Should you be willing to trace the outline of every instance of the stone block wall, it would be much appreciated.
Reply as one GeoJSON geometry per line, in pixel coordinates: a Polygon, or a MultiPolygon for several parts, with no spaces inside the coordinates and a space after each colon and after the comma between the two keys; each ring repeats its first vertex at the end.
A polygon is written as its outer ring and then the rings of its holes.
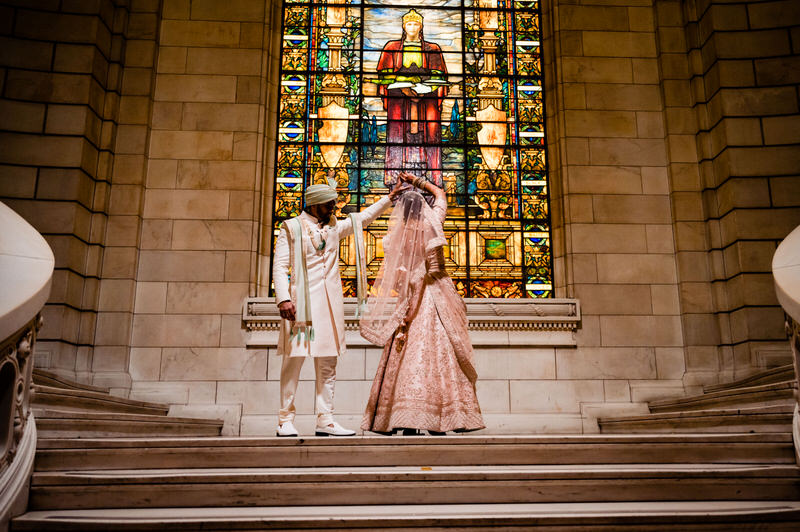
{"type": "Polygon", "coordinates": [[[267,352],[245,349],[241,321],[242,304],[254,279],[263,154],[266,87],[264,63],[265,10],[272,3],[243,0],[222,3],[211,0],[165,0],[163,6],[157,45],[157,60],[142,216],[142,228],[131,345],[130,373],[134,381],[129,396],[173,404],[173,413],[188,416],[200,414],[226,418],[226,433],[238,433],[242,405],[228,400],[228,382],[248,388],[248,382],[266,382],[267,352]]]}
{"type": "Polygon", "coordinates": [[[669,166],[687,368],[686,385],[731,380],[751,372],[753,368],[790,362],[782,324],[782,312],[775,298],[770,267],[772,254],[780,240],[800,222],[797,195],[800,191],[797,173],[800,154],[795,136],[787,128],[776,134],[774,126],[798,121],[797,78],[790,73],[797,64],[797,47],[790,44],[800,18],[800,6],[795,2],[768,2],[660,1],[656,2],[660,61],[670,159],[669,166]]]}
{"type": "MultiPolygon", "coordinates": [[[[798,92],[800,85],[800,5],[792,0],[729,2],[692,0],[683,5],[689,61],[690,89],[682,95],[695,110],[697,126],[695,147],[700,165],[699,194],[693,193],[691,199],[676,205],[675,210],[697,221],[705,221],[711,294],[702,293],[704,302],[711,301],[717,318],[719,338],[705,336],[712,325],[706,318],[687,326],[687,345],[719,343],[718,367],[711,366],[712,374],[737,377],[755,367],[790,360],[783,327],[783,313],[776,300],[771,272],[771,258],[777,245],[800,221],[800,152],[798,92]]],[[[681,270],[688,276],[701,267],[691,259],[681,264],[681,270]]],[[[687,301],[697,301],[689,295],[696,291],[687,289],[687,301]]],[[[676,9],[669,12],[677,19],[676,9]]]]}
{"type": "MultiPolygon", "coordinates": [[[[3,126],[0,135],[0,196],[45,235],[57,258],[51,299],[44,311],[45,326],[41,333],[36,362],[86,380],[109,369],[104,357],[96,358],[94,351],[110,344],[127,347],[127,336],[118,333],[125,324],[114,323],[112,335],[103,310],[132,296],[136,238],[128,239],[129,253],[118,253],[123,228],[132,225],[122,214],[138,214],[136,179],[113,177],[121,166],[131,167],[124,146],[134,146],[122,124],[130,120],[130,109],[120,106],[120,96],[124,89],[123,66],[136,53],[136,43],[154,33],[154,5],[139,1],[132,6],[110,0],[56,2],[43,0],[32,2],[4,2],[0,8],[2,43],[0,57],[3,83],[0,105],[3,126]]],[[[116,369],[125,373],[127,361],[124,354],[116,369]]],[[[130,386],[124,376],[113,383],[130,386]]]]}
{"type": "Polygon", "coordinates": [[[98,385],[109,386],[115,393],[126,394],[133,383],[129,372],[130,344],[141,236],[142,216],[148,141],[150,136],[151,92],[153,82],[159,15],[159,1],[131,1],[124,36],[124,45],[120,85],[113,98],[118,111],[111,138],[113,162],[107,213],[107,227],[104,237],[104,253],[101,277],[94,348],[92,382],[98,385]]]}
{"type": "Polygon", "coordinates": [[[635,403],[682,393],[684,369],[683,330],[667,165],[671,158],[665,136],[664,99],[660,88],[659,47],[651,0],[583,0],[579,2],[545,2],[544,33],[553,37],[545,43],[545,95],[547,104],[550,176],[554,211],[563,209],[563,219],[554,223],[556,264],[563,265],[557,283],[564,296],[579,298],[582,310],[582,328],[578,333],[578,347],[555,349],[555,386],[587,392],[597,386],[598,392],[588,397],[573,396],[586,417],[635,410],[635,403]]]}
{"type": "Polygon", "coordinates": [[[703,382],[731,379],[731,375],[721,376],[720,351],[721,334],[712,296],[711,260],[706,222],[703,207],[699,159],[696,145],[697,117],[691,98],[691,81],[685,24],[681,2],[668,2],[660,0],[654,3],[658,42],[658,59],[661,76],[661,92],[664,104],[665,139],[670,156],[667,168],[670,178],[670,195],[680,295],[686,369],[684,380],[689,387],[694,387],[703,382]]]}
{"type": "MultiPolygon", "coordinates": [[[[583,374],[556,380],[556,367],[560,360],[555,347],[493,346],[476,345],[476,366],[479,376],[477,386],[478,396],[488,433],[567,433],[596,432],[596,412],[589,413],[595,418],[583,420],[581,404],[603,403],[606,391],[603,380],[583,374]]],[[[241,404],[241,435],[274,435],[279,401],[279,381],[281,360],[271,348],[267,363],[266,380],[241,382],[219,382],[217,388],[217,403],[241,404]]],[[[344,425],[353,428],[359,427],[382,350],[373,346],[365,346],[355,338],[348,337],[348,351],[338,361],[335,400],[336,419],[344,425]]],[[[314,403],[314,376],[313,361],[308,361],[303,367],[298,388],[296,425],[303,434],[313,433],[316,417],[314,403]]],[[[562,356],[561,365],[577,367],[583,360],[565,361],[562,356]]]]}
{"type": "MultiPolygon", "coordinates": [[[[798,147],[798,9],[792,0],[756,2],[684,0],[542,0],[542,36],[556,295],[579,299],[583,316],[574,347],[545,345],[533,334],[529,345],[513,346],[482,337],[478,342],[479,397],[493,432],[575,432],[596,430],[597,415],[641,411],[644,401],[696,390],[699,384],[738,377],[760,366],[780,363],[787,350],[768,267],[777,242],[799,222],[798,147]]],[[[38,364],[135,398],[169,403],[174,414],[225,418],[225,434],[270,434],[274,428],[280,360],[267,349],[247,349],[241,309],[246,296],[264,295],[269,253],[281,12],[278,0],[38,0],[1,2],[0,13],[0,197],[43,232],[56,253],[57,273],[40,340],[38,364]]],[[[381,350],[354,343],[338,368],[337,411],[344,424],[358,425],[381,350]]],[[[302,430],[313,424],[313,372],[309,363],[301,376],[298,408],[302,430]]]]}

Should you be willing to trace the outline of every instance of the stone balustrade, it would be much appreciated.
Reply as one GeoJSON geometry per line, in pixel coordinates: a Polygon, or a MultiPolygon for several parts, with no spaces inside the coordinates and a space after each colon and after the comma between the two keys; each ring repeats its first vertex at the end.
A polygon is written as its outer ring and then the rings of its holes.
{"type": "Polygon", "coordinates": [[[37,332],[42,325],[41,310],[48,298],[54,266],[54,255],[41,235],[22,218],[4,204],[0,203],[0,305],[0,532],[6,532],[10,518],[23,512],[27,504],[28,485],[32,470],[36,444],[36,428],[30,408],[30,401],[33,360],[32,354],[37,332]]]}
{"type": "MultiPolygon", "coordinates": [[[[790,339],[790,344],[793,356],[795,373],[795,379],[800,379],[800,227],[799,225],[783,241],[777,249],[772,262],[772,267],[777,297],[786,314],[786,329],[790,339]]],[[[796,455],[800,464],[800,396],[796,387],[795,392],[796,403],[793,418],[793,437],[796,455]]]]}

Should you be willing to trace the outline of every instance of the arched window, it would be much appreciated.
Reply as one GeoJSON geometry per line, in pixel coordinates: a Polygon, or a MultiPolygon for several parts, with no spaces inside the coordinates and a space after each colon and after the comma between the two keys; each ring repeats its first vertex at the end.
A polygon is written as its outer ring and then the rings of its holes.
{"type": "MultiPolygon", "coordinates": [[[[333,179],[339,191],[338,217],[371,204],[393,187],[399,170],[421,175],[447,191],[449,204],[445,228],[447,269],[464,297],[552,297],[552,270],[540,46],[539,1],[487,0],[284,0],[272,243],[283,220],[300,214],[304,186],[333,179]]],[[[369,279],[375,277],[382,259],[381,237],[386,231],[385,217],[368,226],[366,240],[369,279]]],[[[355,259],[352,238],[341,243],[341,272],[346,297],[355,295],[355,259]]]]}

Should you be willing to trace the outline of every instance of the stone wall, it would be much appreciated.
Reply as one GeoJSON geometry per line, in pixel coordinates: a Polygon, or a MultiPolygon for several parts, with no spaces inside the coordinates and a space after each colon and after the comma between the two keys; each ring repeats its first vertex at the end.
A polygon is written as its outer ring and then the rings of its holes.
{"type": "Polygon", "coordinates": [[[680,297],[680,309],[686,366],[685,381],[691,388],[703,382],[715,382],[719,379],[728,380],[733,375],[722,375],[719,361],[721,337],[719,324],[713,303],[708,233],[703,212],[700,169],[696,140],[698,132],[697,114],[691,99],[691,81],[683,4],[658,0],[655,4],[658,44],[658,58],[661,75],[660,91],[663,97],[664,109],[665,136],[669,157],[667,169],[670,177],[670,194],[680,297]]]}
{"type": "Polygon", "coordinates": [[[580,299],[582,310],[582,328],[578,335],[578,349],[557,349],[555,359],[556,386],[594,392],[588,397],[575,397],[587,419],[599,414],[620,413],[639,408],[632,403],[683,393],[684,359],[677,270],[669,189],[668,161],[654,13],[650,0],[586,0],[579,2],[552,2],[552,15],[545,18],[545,32],[552,31],[551,46],[547,49],[546,87],[551,183],[556,208],[563,209],[563,224],[554,248],[563,266],[563,295],[580,299]]]}
{"type": "MultiPolygon", "coordinates": [[[[244,349],[240,310],[254,276],[254,270],[265,113],[264,29],[267,3],[261,1],[167,0],[163,4],[160,26],[147,169],[131,348],[130,372],[134,382],[129,396],[173,404],[172,412],[184,416],[202,414],[226,418],[226,433],[239,431],[241,402],[231,399],[229,390],[248,387],[249,380],[266,385],[267,351],[244,349]]],[[[255,391],[254,401],[264,396],[264,390],[255,391]]]]}
{"type": "Polygon", "coordinates": [[[682,291],[688,363],[696,380],[730,379],[748,373],[752,368],[791,360],[782,323],[783,313],[776,300],[771,272],[771,258],[778,244],[800,221],[800,169],[798,88],[800,84],[800,5],[790,0],[759,2],[690,1],[682,4],[661,2],[659,12],[667,26],[678,20],[682,7],[689,62],[689,86],[682,85],[673,101],[693,107],[695,118],[694,147],[686,137],[687,156],[695,150],[700,167],[699,180],[688,183],[673,179],[675,221],[691,225],[682,244],[686,252],[679,258],[681,277],[688,280],[682,291]],[[702,290],[692,281],[702,281],[702,290]],[[704,281],[711,280],[710,292],[704,281]]]}
{"type": "Polygon", "coordinates": [[[117,116],[106,132],[113,147],[108,155],[112,170],[107,211],[107,229],[102,236],[104,253],[101,274],[92,371],[92,384],[108,386],[117,393],[126,394],[132,382],[129,370],[130,343],[141,235],[142,208],[148,142],[150,137],[151,94],[156,53],[156,37],[158,30],[159,2],[151,1],[130,2],[130,13],[124,26],[123,59],[118,88],[111,101],[117,108],[117,116]]]}
{"type": "MultiPolygon", "coordinates": [[[[658,0],[543,0],[542,33],[556,295],[580,300],[582,320],[574,341],[552,345],[533,333],[527,346],[480,336],[478,343],[479,396],[492,431],[575,432],[596,430],[597,415],[642,410],[644,401],[694,390],[702,383],[725,380],[783,360],[788,351],[768,268],[776,243],[800,221],[797,147],[800,22],[795,2],[714,2],[658,0]]],[[[265,295],[265,267],[269,265],[278,58],[281,18],[280,2],[267,0],[114,0],[36,2],[3,2],[0,8],[1,67],[0,196],[44,233],[57,255],[56,279],[39,344],[38,363],[136,398],[170,403],[174,414],[225,418],[225,434],[271,434],[276,418],[280,360],[267,348],[247,349],[241,309],[246,296],[265,295]]],[[[336,408],[343,424],[359,422],[380,350],[356,343],[340,361],[336,408]]],[[[313,424],[313,371],[309,363],[302,372],[298,403],[302,430],[313,424]]]]}
{"type": "MultiPolygon", "coordinates": [[[[131,131],[121,125],[131,119],[130,108],[120,108],[120,94],[132,85],[123,81],[123,65],[148,60],[142,44],[155,33],[156,3],[138,2],[133,6],[109,0],[60,2],[43,0],[34,2],[4,2],[0,10],[1,57],[3,80],[0,108],[3,126],[0,135],[0,196],[44,234],[57,256],[52,295],[44,313],[45,323],[37,353],[38,363],[87,380],[103,381],[108,352],[97,358],[95,351],[114,344],[124,352],[113,368],[125,373],[128,340],[123,319],[112,324],[102,310],[132,294],[137,240],[128,241],[126,251],[121,250],[120,229],[131,222],[123,215],[138,214],[141,182],[131,175],[131,162],[126,156],[139,147],[131,131]]],[[[129,378],[116,376],[108,384],[130,386],[129,378]]],[[[149,93],[149,78],[136,85],[145,95],[149,93]]],[[[147,115],[145,111],[141,128],[146,129],[147,115]]]]}

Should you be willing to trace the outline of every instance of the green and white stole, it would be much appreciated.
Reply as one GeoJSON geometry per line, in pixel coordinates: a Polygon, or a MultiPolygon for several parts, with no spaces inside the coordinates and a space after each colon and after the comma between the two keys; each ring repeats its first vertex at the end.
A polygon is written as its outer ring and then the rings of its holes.
{"type": "Polygon", "coordinates": [[[297,218],[292,218],[285,221],[287,228],[293,236],[294,254],[292,265],[292,274],[296,291],[296,313],[291,332],[290,340],[296,335],[301,337],[305,334],[306,341],[314,341],[314,331],[311,316],[311,307],[308,280],[308,275],[302,235],[303,231],[301,219],[297,218]]]}
{"type": "Polygon", "coordinates": [[[365,253],[365,249],[361,219],[357,215],[357,213],[349,213],[352,224],[355,248],[357,283],[357,304],[355,316],[357,319],[362,314],[366,307],[367,294],[368,290],[367,281],[365,253]]]}

